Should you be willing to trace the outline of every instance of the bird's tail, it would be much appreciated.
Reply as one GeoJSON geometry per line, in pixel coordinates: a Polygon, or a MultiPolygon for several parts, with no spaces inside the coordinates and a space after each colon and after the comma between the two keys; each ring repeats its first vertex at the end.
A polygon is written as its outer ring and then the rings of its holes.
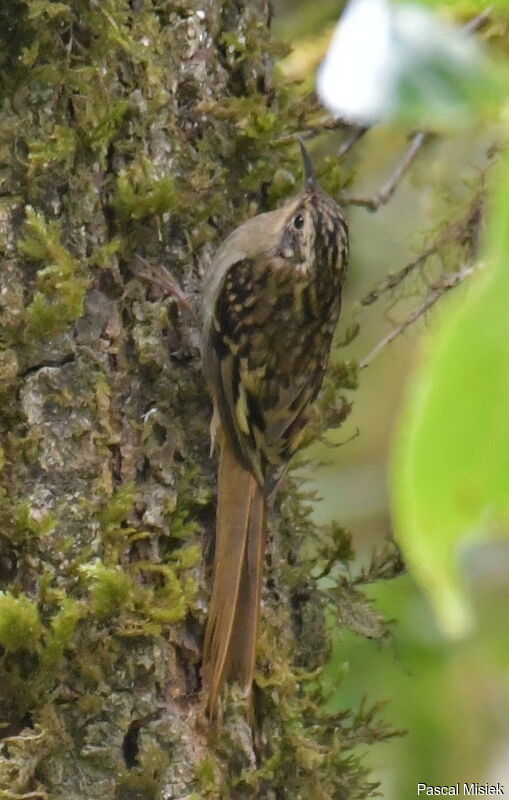
{"type": "Polygon", "coordinates": [[[218,484],[218,501],[213,586],[204,645],[203,674],[207,697],[207,709],[211,717],[216,716],[219,695],[225,679],[236,680],[247,697],[250,692],[254,674],[256,639],[260,609],[260,601],[266,534],[266,504],[263,490],[249,471],[243,467],[224,439],[221,446],[218,484]]]}

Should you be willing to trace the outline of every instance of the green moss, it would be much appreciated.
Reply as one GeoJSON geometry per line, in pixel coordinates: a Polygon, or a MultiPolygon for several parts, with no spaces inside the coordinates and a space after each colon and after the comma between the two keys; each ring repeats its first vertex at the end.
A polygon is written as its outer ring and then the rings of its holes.
{"type": "Polygon", "coordinates": [[[0,594],[0,645],[8,652],[14,652],[21,649],[37,651],[40,646],[40,642],[43,630],[38,609],[36,603],[25,595],[15,596],[8,592],[0,594]]]}
{"type": "Polygon", "coordinates": [[[49,512],[41,516],[35,517],[32,512],[32,509],[28,502],[21,502],[14,505],[12,512],[12,517],[14,524],[11,534],[10,540],[20,542],[29,538],[48,536],[53,530],[57,522],[55,515],[49,512]]]}
{"type": "Polygon", "coordinates": [[[106,157],[108,147],[121,128],[130,107],[129,101],[121,100],[109,104],[110,99],[106,92],[96,98],[95,108],[89,103],[82,109],[80,121],[81,125],[80,129],[83,146],[102,159],[106,157]]]}
{"type": "MultiPolygon", "coordinates": [[[[38,262],[51,262],[51,264],[58,264],[65,274],[72,272],[75,266],[75,262],[72,256],[63,246],[61,242],[61,235],[60,224],[55,221],[46,221],[42,215],[36,212],[32,208],[28,208],[25,224],[24,236],[18,240],[18,247],[21,252],[38,262]]],[[[44,271],[40,277],[45,277],[44,271]]],[[[47,275],[51,274],[51,268],[47,275]]]]}
{"type": "Polygon", "coordinates": [[[70,19],[72,15],[70,7],[65,3],[46,0],[31,0],[29,7],[28,16],[29,20],[34,21],[42,21],[46,22],[55,18],[64,19],[70,19]]]}
{"type": "Polygon", "coordinates": [[[57,750],[68,744],[68,738],[61,719],[53,706],[47,704],[33,712],[31,725],[24,725],[17,735],[6,736],[2,741],[3,745],[0,755],[0,800],[24,800],[30,798],[34,800],[45,800],[48,796],[40,783],[41,776],[44,772],[44,767],[57,750]]]}
{"type": "Polygon", "coordinates": [[[34,140],[29,143],[29,152],[28,156],[29,166],[29,175],[32,175],[41,170],[47,170],[50,166],[57,165],[64,169],[69,168],[72,164],[75,155],[76,147],[76,133],[73,128],[56,125],[52,134],[42,140],[34,140]]]}
{"type": "Polygon", "coordinates": [[[200,527],[196,520],[197,513],[204,507],[208,506],[213,499],[211,488],[203,482],[194,465],[189,465],[186,474],[180,483],[176,505],[171,516],[170,529],[172,539],[182,540],[191,538],[200,532],[200,527]]]}
{"type": "Polygon", "coordinates": [[[118,237],[114,237],[102,245],[98,246],[88,260],[89,265],[100,267],[104,269],[110,268],[114,257],[121,251],[123,244],[122,239],[118,237]]]}
{"type": "Polygon", "coordinates": [[[82,272],[78,262],[62,244],[60,222],[48,221],[40,214],[28,207],[23,237],[18,240],[18,250],[35,262],[41,262],[47,265],[38,271],[36,282],[37,287],[32,301],[25,310],[25,338],[50,338],[65,329],[83,314],[84,299],[89,280],[82,272]]]}
{"type": "Polygon", "coordinates": [[[47,702],[48,694],[54,687],[67,651],[72,651],[76,629],[79,621],[84,615],[84,608],[73,599],[66,597],[62,591],[48,590],[48,576],[45,572],[37,602],[22,594],[0,593],[0,645],[4,651],[2,666],[4,683],[0,695],[1,714],[8,719],[13,715],[22,717],[29,708],[37,708],[47,702]]]}
{"type": "Polygon", "coordinates": [[[287,199],[291,194],[297,191],[298,184],[294,172],[287,169],[279,168],[275,173],[270,188],[269,197],[271,206],[276,206],[283,200],[287,199]]]}
{"type": "Polygon", "coordinates": [[[346,174],[343,160],[339,157],[327,156],[322,162],[318,170],[318,179],[324,190],[337,199],[348,181],[348,175],[346,174]]]}
{"type": "MultiPolygon", "coordinates": [[[[345,390],[352,391],[357,387],[357,365],[352,362],[343,361],[330,364],[323,384],[317,400],[312,410],[311,417],[306,429],[303,445],[307,446],[317,439],[334,430],[339,429],[350,413],[352,405],[350,400],[344,394],[345,390]]],[[[301,454],[300,463],[305,458],[301,454]]]]}
{"type": "Polygon", "coordinates": [[[0,393],[7,391],[16,381],[19,370],[19,361],[16,352],[10,348],[0,351],[0,393]]]}
{"type": "Polygon", "coordinates": [[[135,495],[135,484],[131,482],[124,484],[118,488],[108,500],[105,505],[101,507],[98,513],[98,519],[101,524],[107,527],[112,526],[116,527],[125,521],[133,508],[135,495]]]}
{"type": "Polygon", "coordinates": [[[92,613],[101,618],[106,618],[118,613],[127,607],[133,590],[132,578],[119,567],[108,567],[99,562],[81,567],[90,582],[90,592],[92,613]]]}
{"type": "Polygon", "coordinates": [[[175,562],[178,569],[188,569],[196,565],[200,561],[201,555],[201,547],[198,545],[192,545],[190,546],[176,549],[171,551],[169,555],[170,559],[175,562]]]}
{"type": "Polygon", "coordinates": [[[195,773],[196,777],[197,788],[202,792],[204,797],[206,797],[217,790],[217,764],[211,756],[207,756],[197,764],[195,773]]]}
{"type": "Polygon", "coordinates": [[[267,95],[257,94],[245,97],[232,96],[223,98],[211,106],[210,110],[219,119],[234,122],[237,136],[241,135],[254,140],[268,138],[269,135],[273,135],[281,130],[281,121],[276,113],[269,108],[267,95]]]}
{"type": "Polygon", "coordinates": [[[138,561],[132,563],[127,572],[120,566],[107,566],[99,561],[81,566],[81,570],[89,590],[91,603],[90,610],[92,614],[100,619],[107,619],[117,614],[119,635],[128,636],[144,635],[155,636],[161,633],[163,626],[183,619],[195,599],[197,587],[194,578],[179,574],[197,564],[200,557],[200,549],[196,546],[180,549],[171,554],[172,559],[177,563],[173,565],[138,561]]]}
{"type": "Polygon", "coordinates": [[[41,654],[41,668],[44,674],[54,673],[64,654],[65,649],[70,646],[79,620],[84,615],[82,607],[73,598],[63,597],[60,602],[60,606],[44,636],[44,647],[41,654]]]}
{"type": "Polygon", "coordinates": [[[175,622],[183,619],[193,602],[196,594],[196,582],[190,577],[185,578],[179,575],[179,567],[140,561],[133,564],[133,569],[139,574],[158,576],[160,580],[142,585],[137,585],[133,596],[136,609],[141,620],[145,620],[146,632],[153,634],[160,633],[163,625],[175,622]]]}
{"type": "Polygon", "coordinates": [[[161,215],[167,212],[177,213],[181,206],[181,195],[176,186],[174,178],[170,175],[158,178],[154,173],[154,168],[147,159],[142,158],[134,165],[119,175],[117,180],[116,191],[112,204],[121,218],[128,219],[140,220],[150,216],[161,215]]]}

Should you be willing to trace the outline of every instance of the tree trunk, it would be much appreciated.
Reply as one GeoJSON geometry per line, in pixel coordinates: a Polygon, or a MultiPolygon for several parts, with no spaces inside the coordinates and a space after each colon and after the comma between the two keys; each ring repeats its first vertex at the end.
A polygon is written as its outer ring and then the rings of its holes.
{"type": "MultiPolygon", "coordinates": [[[[309,107],[285,86],[273,84],[268,0],[207,0],[9,0],[0,11],[1,105],[0,120],[0,303],[1,485],[0,582],[1,708],[0,798],[71,800],[150,800],[154,798],[354,798],[368,796],[372,789],[350,748],[375,734],[362,715],[330,718],[320,708],[325,696],[311,673],[327,655],[319,595],[306,576],[310,566],[299,557],[301,540],[313,529],[292,482],[271,525],[273,533],[255,700],[256,725],[249,725],[236,692],[230,693],[222,728],[210,732],[200,705],[200,651],[208,597],[214,514],[215,462],[209,456],[209,402],[200,370],[198,326],[190,309],[196,308],[202,275],[217,244],[240,221],[274,203],[290,189],[297,156],[270,143],[302,125],[309,107]]],[[[337,545],[330,538],[313,551],[322,557],[337,545]]]]}

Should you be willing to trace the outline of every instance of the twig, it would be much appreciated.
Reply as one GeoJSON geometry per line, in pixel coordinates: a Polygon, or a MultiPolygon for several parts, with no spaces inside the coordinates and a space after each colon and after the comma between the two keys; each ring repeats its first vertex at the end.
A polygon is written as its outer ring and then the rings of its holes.
{"type": "Polygon", "coordinates": [[[369,126],[360,126],[352,133],[350,137],[345,140],[340,147],[338,151],[338,156],[341,157],[345,156],[350,150],[365,134],[370,128],[369,126]]]}
{"type": "Polygon", "coordinates": [[[344,157],[363,136],[370,130],[370,126],[355,126],[340,118],[338,119],[328,119],[317,125],[291,134],[286,135],[274,141],[275,145],[287,144],[300,139],[308,140],[321,134],[321,132],[339,129],[343,129],[351,132],[340,146],[338,152],[340,158],[344,157]]]}
{"type": "Polygon", "coordinates": [[[171,274],[164,266],[158,266],[159,273],[154,269],[145,258],[136,253],[136,257],[141,264],[145,267],[147,271],[136,269],[136,276],[144,278],[148,281],[158,286],[169,295],[174,297],[179,307],[189,313],[195,322],[197,317],[195,312],[185,294],[171,274]]]}
{"type": "Polygon", "coordinates": [[[339,442],[333,442],[329,441],[326,437],[327,432],[323,434],[318,437],[318,441],[326,447],[331,449],[335,449],[343,446],[349,443],[354,440],[360,436],[360,429],[356,428],[355,432],[348,437],[344,440],[339,442]]]}
{"type": "Polygon", "coordinates": [[[406,279],[408,275],[421,266],[429,257],[433,255],[448,241],[459,241],[462,245],[471,240],[470,255],[473,255],[478,235],[478,230],[482,212],[483,200],[483,193],[476,193],[465,215],[446,226],[436,237],[427,248],[408,264],[398,271],[388,274],[378,285],[362,298],[359,305],[368,306],[379,300],[381,296],[395,288],[406,279]],[[470,229],[475,225],[475,232],[473,237],[470,229]]]}
{"type": "Polygon", "coordinates": [[[308,128],[285,135],[273,141],[273,145],[279,145],[288,144],[293,142],[297,142],[299,138],[306,140],[314,137],[320,135],[323,131],[341,129],[351,129],[353,125],[340,118],[336,119],[332,118],[328,118],[317,124],[308,128]]]}
{"type": "Polygon", "coordinates": [[[491,14],[493,10],[493,6],[488,6],[484,11],[480,13],[475,17],[463,26],[463,31],[468,35],[474,34],[482,28],[489,20],[491,14]]]}
{"type": "Polygon", "coordinates": [[[435,242],[415,259],[396,272],[389,273],[384,280],[359,301],[361,306],[369,306],[375,303],[385,293],[395,288],[412,272],[420,266],[432,255],[438,250],[438,243],[435,242]]]}
{"type": "Polygon", "coordinates": [[[363,369],[369,365],[379,354],[385,347],[406,330],[423,315],[439,300],[442,295],[462,282],[472,274],[477,271],[478,267],[470,266],[456,272],[447,274],[443,276],[431,286],[431,290],[421,304],[414,309],[410,315],[377,344],[365,358],[360,361],[359,368],[363,369]]]}
{"type": "Polygon", "coordinates": [[[348,196],[341,199],[342,205],[354,205],[364,207],[373,212],[379,209],[381,205],[385,205],[393,196],[400,182],[416,158],[430,134],[426,132],[418,132],[414,136],[408,149],[389,179],[377,194],[371,197],[348,196]]]}

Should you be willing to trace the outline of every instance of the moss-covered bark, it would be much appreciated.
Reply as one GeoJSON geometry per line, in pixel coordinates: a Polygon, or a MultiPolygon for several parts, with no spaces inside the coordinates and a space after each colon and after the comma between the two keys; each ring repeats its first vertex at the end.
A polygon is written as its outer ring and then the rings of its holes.
{"type": "MultiPolygon", "coordinates": [[[[205,615],[214,509],[214,466],[208,455],[209,404],[200,372],[196,323],[170,287],[172,279],[195,305],[212,249],[235,224],[290,192],[299,172],[295,149],[272,146],[277,138],[303,126],[313,110],[272,75],[268,0],[185,0],[11,0],[0,8],[0,249],[0,392],[1,398],[0,617],[1,711],[0,798],[71,800],[151,800],[157,798],[357,798],[371,794],[370,784],[350,748],[382,733],[368,716],[351,712],[333,720],[320,710],[324,689],[312,673],[326,658],[322,600],[308,576],[310,564],[329,563],[345,540],[340,532],[313,532],[306,505],[291,483],[272,526],[278,533],[272,548],[256,695],[258,733],[254,738],[233,692],[220,733],[209,733],[199,704],[201,636],[205,615]]],[[[352,377],[338,368],[344,386],[352,377]]],[[[350,608],[362,601],[349,593],[350,608]]]]}

